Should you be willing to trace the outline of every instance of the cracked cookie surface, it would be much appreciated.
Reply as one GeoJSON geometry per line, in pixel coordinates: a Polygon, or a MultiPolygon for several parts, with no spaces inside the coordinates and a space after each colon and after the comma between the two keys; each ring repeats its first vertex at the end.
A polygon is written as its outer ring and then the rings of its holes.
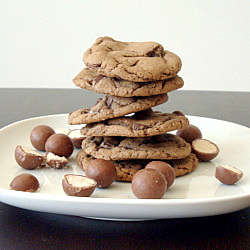
{"type": "Polygon", "coordinates": [[[135,82],[114,78],[101,75],[85,67],[73,80],[74,84],[79,87],[82,88],[99,93],[104,94],[116,96],[126,97],[141,96],[148,96],[161,94],[170,92],[171,91],[176,90],[183,87],[184,83],[183,79],[178,76],[168,79],[157,81],[141,83],[139,82],[135,82]]]}
{"type": "Polygon", "coordinates": [[[158,95],[147,97],[127,97],[107,96],[98,99],[95,105],[91,108],[85,108],[74,111],[69,114],[68,123],[72,125],[77,124],[85,124],[102,121],[104,120],[122,116],[132,113],[148,109],[155,106],[162,104],[168,100],[167,94],[161,94],[163,95],[158,95]]]}
{"type": "Polygon", "coordinates": [[[175,113],[163,113],[149,109],[144,111],[138,112],[131,116],[120,117],[106,120],[102,122],[88,124],[81,129],[81,134],[85,136],[115,136],[138,137],[144,137],[158,135],[163,134],[167,132],[182,128],[188,125],[189,123],[188,119],[184,115],[180,115],[175,113]]]}
{"type": "Polygon", "coordinates": [[[101,37],[96,40],[96,42],[84,53],[83,60],[87,67],[97,72],[106,76],[113,77],[136,82],[144,82],[157,80],[161,80],[173,77],[177,75],[181,68],[181,60],[178,56],[171,52],[163,49],[162,45],[155,42],[125,42],[117,41],[109,37],[101,37]]]}
{"type": "MultiPolygon", "coordinates": [[[[116,180],[121,181],[131,182],[133,177],[135,173],[146,166],[151,160],[138,160],[134,159],[136,160],[113,161],[115,166],[117,170],[117,176],[116,180]]],[[[177,177],[185,175],[195,170],[198,164],[198,160],[196,156],[195,155],[191,153],[191,154],[186,157],[187,158],[176,160],[171,160],[169,161],[165,160],[165,162],[169,163],[174,169],[176,176],[177,177]]],[[[85,170],[92,160],[97,159],[89,155],[82,149],[78,153],[76,157],[76,159],[78,166],[84,170],[85,170]]]]}
{"type": "Polygon", "coordinates": [[[183,139],[176,135],[170,134],[166,134],[149,137],[108,137],[88,137],[82,141],[82,149],[84,149],[86,153],[92,155],[93,157],[108,160],[117,160],[140,159],[165,159],[169,160],[174,159],[181,159],[187,157],[191,152],[191,148],[190,144],[186,143],[183,139]]]}

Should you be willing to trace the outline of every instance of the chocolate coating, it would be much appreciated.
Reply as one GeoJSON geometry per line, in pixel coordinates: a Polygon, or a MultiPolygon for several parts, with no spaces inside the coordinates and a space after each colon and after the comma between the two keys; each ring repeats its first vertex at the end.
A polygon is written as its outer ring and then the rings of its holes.
{"type": "Polygon", "coordinates": [[[152,161],[146,165],[145,168],[145,169],[149,168],[151,169],[155,169],[161,171],[165,178],[167,182],[167,188],[168,188],[174,183],[175,177],[175,172],[172,166],[169,164],[165,162],[161,161],[152,161]]]}
{"type": "Polygon", "coordinates": [[[239,181],[242,177],[243,176],[243,172],[236,168],[228,165],[224,165],[226,166],[218,166],[216,167],[215,176],[218,180],[224,184],[230,185],[234,184],[239,181]]]}
{"type": "Polygon", "coordinates": [[[115,180],[116,179],[117,171],[113,162],[108,160],[100,159],[95,159],[88,165],[85,171],[86,176],[90,178],[95,179],[97,182],[97,186],[102,188],[106,188],[110,186],[115,180]]]}
{"type": "Polygon", "coordinates": [[[182,138],[187,142],[191,144],[193,140],[194,140],[198,138],[202,138],[202,134],[199,128],[193,125],[189,124],[189,125],[181,129],[177,130],[176,135],[180,136],[182,138]]]}
{"type": "Polygon", "coordinates": [[[18,191],[33,192],[37,191],[39,187],[39,182],[36,177],[30,174],[24,173],[25,174],[21,174],[15,177],[10,184],[10,187],[14,190],[18,191]]]}
{"type": "Polygon", "coordinates": [[[32,143],[33,147],[39,150],[44,151],[45,149],[45,144],[48,138],[56,132],[50,127],[46,125],[38,125],[40,126],[36,126],[31,132],[30,137],[31,145],[32,143]]]}
{"type": "Polygon", "coordinates": [[[62,186],[65,193],[70,196],[87,197],[91,195],[94,191],[97,185],[97,183],[95,180],[88,178],[85,176],[81,175],[67,174],[68,175],[64,175],[62,181],[62,186]]]}
{"type": "Polygon", "coordinates": [[[220,151],[217,145],[214,143],[206,139],[205,139],[197,138],[199,139],[195,139],[192,143],[192,149],[193,151],[196,155],[199,160],[202,161],[206,162],[211,160],[217,156],[220,151]]]}
{"type": "Polygon", "coordinates": [[[134,176],[132,180],[132,190],[135,196],[140,199],[159,199],[163,197],[167,189],[167,182],[164,176],[161,171],[154,169],[147,168],[140,170],[134,175],[134,176]]]}
{"type": "Polygon", "coordinates": [[[45,157],[39,153],[37,152],[22,146],[18,145],[15,150],[15,152],[14,154],[16,162],[23,168],[28,170],[32,170],[37,168],[40,167],[44,167],[46,164],[45,157]]]}
{"type": "Polygon", "coordinates": [[[67,135],[58,133],[60,134],[54,134],[50,136],[46,142],[45,147],[46,152],[51,152],[59,156],[63,156],[67,158],[70,157],[73,152],[74,148],[72,141],[67,135]]]}

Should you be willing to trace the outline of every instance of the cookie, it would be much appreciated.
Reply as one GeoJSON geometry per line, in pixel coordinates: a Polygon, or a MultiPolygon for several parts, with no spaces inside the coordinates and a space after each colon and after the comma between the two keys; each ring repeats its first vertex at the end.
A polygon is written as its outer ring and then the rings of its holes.
{"type": "MultiPolygon", "coordinates": [[[[142,165],[141,162],[137,162],[136,160],[132,161],[130,160],[126,160],[128,161],[114,161],[115,166],[117,171],[117,175],[116,180],[121,181],[127,182],[131,182],[132,179],[135,173],[143,167],[143,163],[142,165]]],[[[77,163],[84,171],[86,168],[92,160],[97,159],[89,155],[88,155],[83,149],[79,151],[76,157],[77,163]]]]}
{"type": "Polygon", "coordinates": [[[141,83],[137,82],[133,82],[116,78],[108,77],[97,73],[85,67],[73,80],[74,84],[78,87],[82,88],[99,93],[104,94],[116,96],[126,97],[141,96],[149,96],[167,93],[171,91],[176,90],[183,87],[184,83],[183,79],[178,76],[168,79],[157,81],[141,83]]]}
{"type": "MultiPolygon", "coordinates": [[[[114,161],[117,171],[117,179],[115,180],[122,181],[131,182],[134,175],[137,171],[145,167],[151,160],[127,160],[125,161],[114,161]]],[[[174,169],[176,176],[177,177],[185,175],[195,170],[198,164],[198,160],[195,155],[191,153],[191,154],[186,157],[187,158],[177,160],[165,161],[166,162],[170,164],[174,169]]],[[[89,155],[82,149],[78,153],[76,157],[77,163],[83,170],[85,170],[89,163],[96,158],[93,157],[89,155]]]]}
{"type": "Polygon", "coordinates": [[[170,134],[165,134],[149,137],[107,137],[87,137],[82,143],[82,147],[86,153],[91,155],[97,158],[109,160],[117,160],[140,159],[168,159],[166,160],[175,159],[181,159],[187,157],[191,152],[191,148],[190,144],[186,143],[183,139],[176,135],[170,134]]]}
{"type": "Polygon", "coordinates": [[[183,159],[179,159],[170,161],[168,163],[173,167],[176,174],[176,176],[182,176],[187,174],[191,172],[196,169],[196,168],[198,164],[198,159],[195,154],[191,153],[189,156],[183,159]]]}
{"type": "Polygon", "coordinates": [[[108,119],[123,116],[132,113],[148,109],[155,106],[162,104],[168,100],[167,94],[161,94],[163,95],[158,95],[147,97],[125,97],[107,96],[98,99],[95,105],[91,108],[86,108],[80,109],[70,113],[69,116],[68,123],[72,125],[79,124],[85,124],[102,121],[108,119]]]}
{"type": "Polygon", "coordinates": [[[96,40],[96,42],[84,53],[83,60],[87,67],[100,74],[111,77],[116,77],[120,79],[137,82],[144,82],[167,79],[167,78],[171,78],[177,75],[181,68],[181,59],[173,53],[163,49],[162,45],[155,42],[125,42],[117,41],[109,37],[101,37],[96,40]]]}
{"type": "Polygon", "coordinates": [[[188,119],[184,115],[180,115],[175,113],[163,113],[155,111],[150,109],[136,113],[132,116],[128,116],[120,117],[103,121],[103,122],[87,124],[86,126],[81,129],[81,134],[85,136],[115,136],[138,137],[144,137],[157,135],[164,134],[164,133],[182,128],[188,125],[189,123],[188,119]]]}

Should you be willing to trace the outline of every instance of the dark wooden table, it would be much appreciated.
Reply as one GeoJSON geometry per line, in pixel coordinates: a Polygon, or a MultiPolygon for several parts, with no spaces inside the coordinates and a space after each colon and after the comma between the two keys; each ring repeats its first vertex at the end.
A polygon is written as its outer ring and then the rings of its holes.
{"type": "MultiPolygon", "coordinates": [[[[0,249],[250,249],[249,237],[250,213],[250,207],[236,212],[218,216],[180,219],[171,219],[135,222],[106,221],[31,211],[10,206],[0,202],[0,249]]],[[[67,113],[82,107],[87,107],[94,103],[99,95],[77,89],[0,89],[0,127],[19,120],[31,117],[49,114],[67,113]]],[[[250,93],[232,92],[190,91],[176,91],[169,94],[170,98],[166,104],[160,106],[158,110],[172,111],[180,110],[187,114],[221,119],[238,123],[250,127],[249,111],[250,103],[250,93]]]]}

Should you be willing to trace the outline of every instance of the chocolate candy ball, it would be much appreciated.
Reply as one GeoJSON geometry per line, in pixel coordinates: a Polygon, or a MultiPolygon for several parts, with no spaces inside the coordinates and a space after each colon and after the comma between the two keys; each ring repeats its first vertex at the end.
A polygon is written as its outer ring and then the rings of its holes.
{"type": "Polygon", "coordinates": [[[65,174],[62,180],[62,186],[64,191],[67,195],[72,196],[87,197],[91,195],[94,191],[96,186],[97,186],[97,182],[94,180],[81,175],[67,174],[66,176],[65,174]]]}
{"type": "Polygon", "coordinates": [[[86,178],[87,177],[96,180],[97,184],[98,187],[105,188],[109,187],[115,180],[117,175],[117,171],[115,167],[113,162],[108,160],[100,159],[95,159],[88,165],[85,171],[86,178]]]}
{"type": "Polygon", "coordinates": [[[48,139],[45,144],[45,148],[46,152],[51,152],[56,155],[61,156],[63,156],[67,158],[70,157],[73,152],[74,148],[73,144],[71,140],[67,135],[63,134],[52,134],[48,139]]]}
{"type": "Polygon", "coordinates": [[[132,190],[135,196],[140,199],[159,199],[163,197],[167,189],[167,182],[164,176],[160,171],[155,169],[145,168],[146,169],[139,170],[134,176],[132,180],[132,190]]]}
{"type": "Polygon", "coordinates": [[[161,171],[165,178],[167,182],[167,188],[169,188],[173,183],[175,179],[175,172],[172,166],[169,164],[165,162],[161,161],[153,161],[149,163],[145,166],[146,170],[148,168],[152,169],[156,169],[160,171],[161,171]]]}
{"type": "Polygon", "coordinates": [[[217,145],[214,143],[206,139],[197,138],[199,139],[195,139],[192,143],[192,149],[195,154],[200,161],[204,161],[206,162],[211,160],[217,156],[220,151],[217,145]]]}
{"type": "Polygon", "coordinates": [[[198,138],[202,138],[202,134],[199,128],[193,125],[190,125],[189,123],[189,125],[181,129],[177,130],[176,135],[180,136],[182,138],[187,142],[191,144],[193,140],[197,139],[198,138]]]}
{"type": "Polygon", "coordinates": [[[218,180],[224,184],[229,185],[235,184],[237,182],[242,178],[243,174],[243,172],[235,167],[229,165],[226,165],[222,166],[218,166],[216,167],[215,176],[218,180]]]}
{"type": "Polygon", "coordinates": [[[30,137],[31,145],[32,143],[33,147],[39,150],[44,151],[45,149],[45,144],[48,138],[56,132],[50,127],[46,125],[38,125],[40,126],[36,126],[31,132],[30,137]]]}
{"type": "Polygon", "coordinates": [[[28,148],[24,147],[20,145],[17,145],[14,154],[16,162],[23,168],[28,170],[32,170],[37,168],[40,167],[45,167],[46,163],[46,161],[43,155],[35,151],[28,148]]]}
{"type": "Polygon", "coordinates": [[[14,190],[18,191],[33,192],[37,191],[37,190],[39,187],[39,182],[36,177],[30,174],[24,173],[25,174],[21,174],[15,177],[10,184],[10,187],[14,190]]]}

